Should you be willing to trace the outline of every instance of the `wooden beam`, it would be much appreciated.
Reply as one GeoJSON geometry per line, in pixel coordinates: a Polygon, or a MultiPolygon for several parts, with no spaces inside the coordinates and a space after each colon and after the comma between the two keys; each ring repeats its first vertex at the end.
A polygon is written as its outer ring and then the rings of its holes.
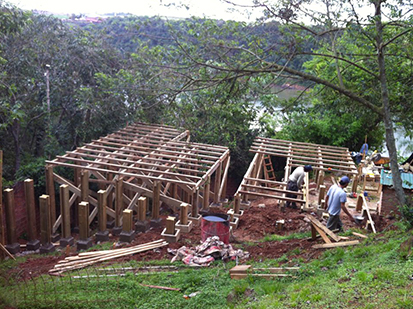
{"type": "Polygon", "coordinates": [[[304,216],[309,220],[316,226],[322,230],[335,241],[337,242],[340,240],[339,236],[338,236],[335,234],[320,222],[320,221],[313,217],[308,215],[304,216]]]}
{"type": "Polygon", "coordinates": [[[322,248],[332,248],[339,247],[350,246],[359,244],[359,240],[352,240],[354,241],[349,241],[333,243],[319,244],[314,245],[311,247],[317,249],[322,248]]]}

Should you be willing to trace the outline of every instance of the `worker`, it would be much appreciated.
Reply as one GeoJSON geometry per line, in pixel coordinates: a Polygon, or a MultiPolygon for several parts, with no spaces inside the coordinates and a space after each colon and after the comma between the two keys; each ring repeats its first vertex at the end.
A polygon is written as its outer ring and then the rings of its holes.
{"type": "MultiPolygon", "coordinates": [[[[295,191],[297,192],[301,189],[304,182],[305,173],[307,172],[307,173],[313,170],[312,166],[310,165],[304,165],[306,166],[301,166],[296,168],[293,173],[289,176],[287,186],[287,190],[291,191],[295,191]]],[[[290,207],[294,209],[297,209],[296,203],[294,202],[287,201],[286,206],[286,207],[290,207]]],[[[287,193],[286,196],[292,198],[297,198],[297,195],[293,193],[287,193]]]]}
{"type": "Polygon", "coordinates": [[[345,204],[347,200],[347,195],[344,190],[348,185],[350,181],[349,177],[343,176],[340,180],[338,185],[336,184],[330,187],[327,193],[325,202],[327,206],[327,210],[329,214],[329,218],[327,222],[327,228],[331,230],[339,229],[341,232],[343,224],[340,218],[341,209],[345,212],[347,216],[357,223],[356,219],[350,214],[345,204]]]}

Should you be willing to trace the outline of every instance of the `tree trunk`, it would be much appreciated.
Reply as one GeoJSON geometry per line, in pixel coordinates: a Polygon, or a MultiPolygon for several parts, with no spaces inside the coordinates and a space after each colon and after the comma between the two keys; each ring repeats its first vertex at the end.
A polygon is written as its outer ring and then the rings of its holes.
{"type": "Polygon", "coordinates": [[[377,56],[381,89],[381,93],[384,116],[383,118],[385,126],[386,138],[386,145],[389,152],[390,164],[392,175],[393,185],[396,192],[396,195],[400,205],[406,205],[407,200],[402,185],[401,175],[398,167],[397,152],[395,142],[393,126],[390,105],[389,98],[389,94],[386,75],[383,42],[383,35],[382,31],[383,27],[381,19],[381,4],[383,0],[376,0],[375,5],[376,10],[375,14],[376,20],[375,24],[377,33],[376,41],[377,47],[377,56]]]}

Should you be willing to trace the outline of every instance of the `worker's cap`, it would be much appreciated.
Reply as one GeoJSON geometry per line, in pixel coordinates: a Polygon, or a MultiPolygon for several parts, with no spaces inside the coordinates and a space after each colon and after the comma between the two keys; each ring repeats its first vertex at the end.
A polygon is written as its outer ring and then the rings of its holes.
{"type": "Polygon", "coordinates": [[[307,172],[314,170],[313,169],[311,165],[305,165],[304,167],[304,171],[307,172]]]}
{"type": "Polygon", "coordinates": [[[350,180],[349,177],[345,176],[343,176],[340,180],[340,184],[342,185],[349,184],[350,180]]]}

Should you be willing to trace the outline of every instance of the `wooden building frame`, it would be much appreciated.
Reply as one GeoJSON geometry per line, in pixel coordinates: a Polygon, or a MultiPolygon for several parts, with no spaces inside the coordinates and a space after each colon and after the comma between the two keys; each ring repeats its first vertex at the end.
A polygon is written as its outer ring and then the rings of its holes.
{"type": "MultiPolygon", "coordinates": [[[[293,167],[311,164],[316,175],[317,183],[319,178],[323,177],[325,171],[357,178],[358,172],[347,148],[300,142],[296,142],[269,138],[257,137],[249,150],[255,155],[240,185],[235,194],[235,197],[240,196],[241,200],[245,202],[252,196],[258,197],[275,198],[281,201],[286,201],[299,202],[305,205],[304,207],[308,206],[308,186],[305,186],[303,192],[293,192],[286,190],[288,179],[293,167]],[[265,157],[268,160],[271,156],[282,157],[286,158],[286,165],[284,169],[284,178],[280,181],[272,180],[267,177],[264,169],[267,164],[264,160],[265,157]],[[297,198],[293,198],[285,197],[287,193],[297,194],[297,198]]],[[[308,173],[305,183],[308,184],[308,173]]]]}
{"type": "Polygon", "coordinates": [[[143,196],[151,199],[152,215],[156,220],[158,215],[153,212],[159,210],[160,205],[164,203],[176,211],[183,202],[189,204],[194,217],[198,216],[198,207],[207,208],[210,202],[219,203],[226,189],[230,158],[229,151],[227,147],[190,142],[189,131],[178,130],[170,126],[135,123],[105,137],[100,138],[50,161],[46,161],[46,179],[47,193],[51,198],[51,214],[53,225],[52,233],[56,233],[62,221],[61,215],[57,216],[55,192],[55,183],[69,186],[70,194],[70,207],[83,201],[88,202],[90,207],[89,225],[96,216],[98,211],[98,190],[105,190],[107,215],[115,219],[115,224],[122,224],[122,211],[126,209],[136,209],[139,197],[143,196]],[[55,167],[65,167],[73,170],[73,179],[67,179],[56,173],[55,167]],[[215,182],[211,190],[211,178],[215,182]]]}

